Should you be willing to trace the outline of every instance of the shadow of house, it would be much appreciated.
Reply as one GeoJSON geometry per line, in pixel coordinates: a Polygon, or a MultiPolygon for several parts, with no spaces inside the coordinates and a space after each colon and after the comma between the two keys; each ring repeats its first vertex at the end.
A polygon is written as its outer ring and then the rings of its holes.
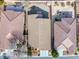
{"type": "Polygon", "coordinates": [[[55,14],[57,15],[54,15],[55,21],[61,21],[62,18],[72,18],[72,12],[70,11],[59,11],[55,14]]]}
{"type": "Polygon", "coordinates": [[[4,7],[4,11],[9,10],[17,12],[24,12],[24,6],[18,5],[5,5],[4,7]]]}
{"type": "Polygon", "coordinates": [[[32,6],[31,8],[30,6],[30,11],[28,11],[28,15],[34,14],[38,14],[39,15],[35,18],[48,18],[48,12],[36,6],[32,6]]]}

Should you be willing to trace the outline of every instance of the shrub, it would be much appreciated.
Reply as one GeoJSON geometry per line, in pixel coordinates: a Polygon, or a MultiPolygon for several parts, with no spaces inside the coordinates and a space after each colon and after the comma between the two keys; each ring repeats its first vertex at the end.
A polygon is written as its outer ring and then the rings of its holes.
{"type": "Polygon", "coordinates": [[[79,52],[79,48],[77,48],[78,53],[79,52]]]}
{"type": "Polygon", "coordinates": [[[51,52],[52,57],[57,58],[59,55],[57,51],[58,50],[53,49],[51,52]]]}
{"type": "Polygon", "coordinates": [[[73,53],[76,55],[77,55],[77,52],[73,53]]]}
{"type": "Polygon", "coordinates": [[[33,48],[29,47],[27,49],[27,54],[28,56],[32,56],[32,49],[33,48]]]}

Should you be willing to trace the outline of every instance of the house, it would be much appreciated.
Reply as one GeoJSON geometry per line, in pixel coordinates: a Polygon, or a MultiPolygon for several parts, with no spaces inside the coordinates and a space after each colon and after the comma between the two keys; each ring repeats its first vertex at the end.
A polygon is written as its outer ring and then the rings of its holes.
{"type": "Polygon", "coordinates": [[[72,54],[75,53],[77,47],[76,46],[76,41],[77,43],[76,38],[76,20],[72,18],[65,18],[64,20],[64,18],[60,21],[58,21],[54,23],[54,35],[55,39],[54,37],[55,48],[59,50],[59,51],[62,50],[64,55],[65,54],[66,54],[68,51],[68,54],[72,54]],[[65,51],[66,53],[64,53],[65,51]]]}
{"type": "Polygon", "coordinates": [[[52,6],[53,10],[52,13],[54,13],[52,14],[56,16],[53,16],[54,22],[54,28],[53,26],[54,30],[54,46],[58,51],[61,55],[62,52],[62,55],[70,54],[74,54],[76,50],[77,46],[76,48],[76,41],[77,43],[76,38],[76,21],[74,11],[74,6],[73,6],[70,4],[75,2],[73,1],[68,1],[71,3],[67,4],[69,2],[65,1],[61,1],[59,2],[60,1],[56,2],[55,1],[56,5],[55,4],[53,8],[52,6]],[[58,17],[60,18],[57,18],[58,17]]]}
{"type": "MultiPolygon", "coordinates": [[[[24,20],[24,12],[19,10],[19,11],[20,12],[16,11],[16,7],[15,10],[10,9],[12,8],[8,9],[7,7],[11,7],[12,6],[7,5],[9,6],[7,6],[6,5],[6,10],[2,9],[4,10],[1,10],[1,14],[0,25],[0,49],[4,49],[2,50],[12,48],[14,49],[14,46],[11,46],[12,41],[11,43],[9,39],[15,40],[14,39],[13,35],[16,35],[18,40],[20,36],[20,39],[23,39],[23,34],[24,20]]],[[[13,8],[14,8],[14,7],[13,6],[13,8]]]]}
{"type": "MultiPolygon", "coordinates": [[[[29,11],[28,11],[28,33],[30,34],[28,35],[28,42],[29,42],[29,44],[32,47],[40,51],[40,54],[43,52],[51,50],[51,24],[50,23],[52,23],[50,22],[49,15],[48,15],[49,10],[48,7],[45,4],[40,3],[38,4],[38,2],[37,3],[31,3],[28,5],[29,6],[29,11]]],[[[47,52],[48,53],[48,52],[47,52]]],[[[48,54],[47,55],[48,55],[48,54]]],[[[41,56],[41,55],[40,55],[41,56]]]]}

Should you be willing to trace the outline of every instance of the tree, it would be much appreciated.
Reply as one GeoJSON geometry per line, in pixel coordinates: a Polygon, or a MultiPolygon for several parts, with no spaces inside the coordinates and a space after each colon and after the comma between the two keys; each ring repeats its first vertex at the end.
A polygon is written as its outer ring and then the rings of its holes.
{"type": "Polygon", "coordinates": [[[53,58],[57,58],[59,55],[57,51],[58,50],[53,49],[51,52],[51,54],[53,58]]]}
{"type": "Polygon", "coordinates": [[[0,0],[0,5],[3,5],[4,1],[5,0],[0,0]]]}
{"type": "Polygon", "coordinates": [[[77,48],[78,53],[79,52],[79,48],[77,48]]]}
{"type": "Polygon", "coordinates": [[[7,39],[8,39],[11,45],[16,44],[17,49],[18,48],[21,48],[25,43],[24,39],[23,38],[23,34],[19,31],[13,31],[7,35],[7,39]]]}

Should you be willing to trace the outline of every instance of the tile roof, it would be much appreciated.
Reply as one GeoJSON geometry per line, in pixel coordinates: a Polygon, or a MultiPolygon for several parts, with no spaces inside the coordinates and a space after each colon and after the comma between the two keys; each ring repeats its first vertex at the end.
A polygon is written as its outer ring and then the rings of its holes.
{"type": "Polygon", "coordinates": [[[70,29],[71,28],[66,27],[63,23],[59,21],[60,22],[56,22],[56,23],[61,29],[67,33],[69,33],[70,29]]]}
{"type": "Polygon", "coordinates": [[[62,43],[68,50],[73,44],[73,42],[68,38],[66,38],[62,43]]]}
{"type": "Polygon", "coordinates": [[[18,17],[22,12],[18,12],[10,11],[4,11],[3,13],[9,21],[11,21],[18,17]]]}
{"type": "Polygon", "coordinates": [[[60,49],[64,50],[62,49],[66,50],[66,47],[65,46],[61,44],[61,45],[57,47],[58,51],[60,49]]]}
{"type": "Polygon", "coordinates": [[[56,46],[56,48],[59,48],[59,49],[65,49],[66,48],[68,52],[69,51],[69,53],[74,53],[76,48],[76,20],[72,18],[66,18],[66,19],[62,19],[61,21],[58,22],[55,22],[56,26],[55,26],[55,29],[59,30],[58,29],[61,29],[58,31],[55,30],[55,46],[56,46]],[[58,33],[57,35],[56,33],[58,33]],[[65,36],[63,36],[64,34],[65,36]],[[58,41],[60,41],[59,43],[58,41]],[[72,50],[73,52],[71,52],[72,50]],[[64,20],[62,21],[62,20],[64,20]],[[62,30],[64,30],[62,31],[62,30]],[[66,32],[64,33],[64,32],[66,32]],[[66,35],[65,34],[66,33],[66,35]],[[60,35],[62,35],[60,36],[60,35]],[[65,46],[63,47],[63,46],[65,46]],[[64,47],[66,47],[64,48],[64,47]],[[68,31],[69,30],[69,31],[68,31]],[[64,32],[63,31],[64,31],[64,32]]]}
{"type": "MultiPolygon", "coordinates": [[[[3,13],[4,11],[1,11],[1,19],[0,20],[2,21],[0,22],[0,42],[1,44],[0,44],[0,48],[6,49],[5,48],[10,48],[10,46],[9,45],[10,43],[9,43],[9,40],[7,38],[10,38],[9,36],[7,37],[7,35],[10,35],[9,33],[13,32],[13,31],[20,31],[22,33],[23,31],[24,20],[23,19],[24,19],[24,13],[21,14],[17,18],[15,18],[15,20],[12,21],[12,22],[9,22],[6,16],[4,15],[4,13],[3,13]]],[[[11,13],[11,16],[14,17],[14,14],[11,13]]],[[[9,14],[7,13],[7,14],[9,14]]],[[[9,16],[10,17],[10,16],[9,16]]],[[[12,38],[12,37],[11,38],[12,38]]]]}
{"type": "Polygon", "coordinates": [[[63,20],[70,25],[73,23],[74,19],[72,18],[62,18],[62,20],[63,20]]]}

